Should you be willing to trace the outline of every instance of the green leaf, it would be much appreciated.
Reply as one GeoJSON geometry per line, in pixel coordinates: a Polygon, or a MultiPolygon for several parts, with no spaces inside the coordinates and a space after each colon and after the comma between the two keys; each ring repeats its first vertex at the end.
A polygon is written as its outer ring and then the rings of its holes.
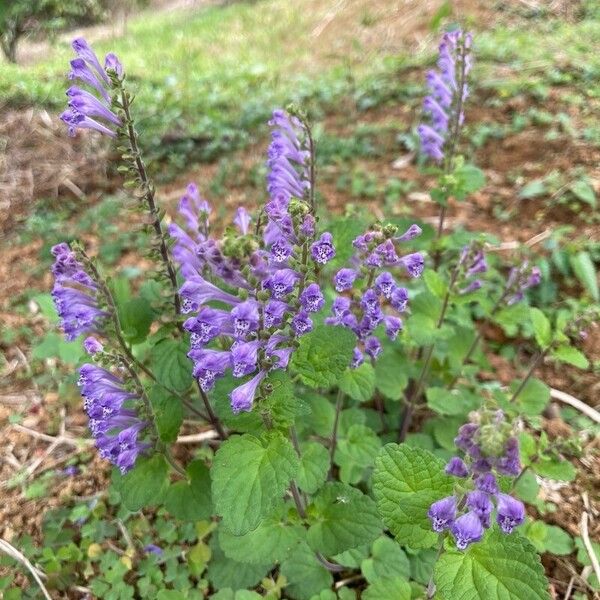
{"type": "Polygon", "coordinates": [[[561,345],[552,352],[552,356],[558,360],[569,364],[581,369],[587,369],[589,366],[589,361],[583,353],[574,347],[567,345],[561,345]]]}
{"type": "Polygon", "coordinates": [[[570,263],[577,278],[596,302],[600,301],[600,296],[596,271],[596,269],[589,253],[585,251],[581,251],[575,255],[570,257],[570,263]]]}
{"type": "Polygon", "coordinates": [[[313,442],[309,442],[302,447],[300,462],[300,468],[296,480],[299,488],[304,491],[311,494],[316,492],[326,480],[329,467],[329,453],[327,449],[319,443],[313,442]]]}
{"type": "Polygon", "coordinates": [[[435,582],[440,600],[488,600],[493,598],[500,600],[550,600],[547,581],[539,557],[532,546],[517,534],[505,535],[495,530],[485,536],[484,540],[470,546],[467,551],[462,552],[452,549],[443,553],[435,566],[435,582]]]}
{"type": "Polygon", "coordinates": [[[548,525],[547,528],[546,538],[544,543],[546,551],[556,555],[562,556],[571,554],[574,551],[575,547],[574,541],[570,535],[560,527],[552,525],[548,525]]]}
{"type": "Polygon", "coordinates": [[[528,199],[536,197],[541,196],[547,193],[547,187],[543,179],[537,179],[528,183],[520,190],[519,194],[519,198],[524,199],[528,199]]]}
{"type": "Polygon", "coordinates": [[[375,504],[371,498],[365,495],[358,489],[339,483],[328,483],[321,490],[314,500],[314,504],[309,508],[309,512],[311,524],[308,531],[307,541],[312,549],[316,552],[321,552],[327,555],[333,555],[365,544],[369,544],[381,534],[382,527],[375,504]]]}
{"type": "Polygon", "coordinates": [[[343,328],[323,325],[315,328],[312,332],[301,338],[299,346],[293,357],[291,365],[292,370],[297,372],[302,382],[312,388],[329,388],[335,385],[352,360],[352,355],[355,343],[355,336],[350,330],[343,328]]]}
{"type": "Polygon", "coordinates": [[[227,558],[216,542],[216,536],[211,539],[212,558],[208,563],[207,578],[215,589],[229,588],[237,590],[254,587],[266,574],[272,567],[271,565],[242,563],[227,558]]]}
{"type": "Polygon", "coordinates": [[[376,432],[364,425],[356,424],[350,427],[343,437],[338,440],[337,450],[335,456],[336,463],[342,467],[347,466],[357,466],[361,471],[370,466],[371,466],[381,447],[381,442],[376,432]]]}
{"type": "Polygon", "coordinates": [[[117,305],[117,309],[124,336],[130,343],[135,344],[142,342],[146,337],[149,331],[154,317],[154,313],[150,304],[144,297],[138,297],[127,300],[125,303],[117,305]]]}
{"type": "Polygon", "coordinates": [[[283,576],[287,578],[288,584],[285,589],[286,595],[296,600],[308,600],[314,595],[320,593],[321,590],[328,588],[332,585],[333,579],[330,572],[326,569],[318,562],[314,553],[304,541],[295,548],[290,554],[286,560],[282,563],[280,571],[283,576]]]}
{"type": "Polygon", "coordinates": [[[535,474],[532,471],[528,470],[520,476],[516,482],[514,489],[515,494],[522,500],[530,504],[535,504],[539,490],[539,485],[535,474]]]}
{"type": "Polygon", "coordinates": [[[268,396],[261,404],[261,409],[269,411],[274,427],[288,428],[294,423],[297,417],[307,415],[311,410],[304,401],[295,392],[293,384],[287,372],[282,370],[275,370],[266,378],[264,384],[271,386],[272,390],[268,396]]]}
{"type": "Polygon", "coordinates": [[[590,205],[595,210],[597,202],[595,191],[588,182],[584,179],[580,179],[571,184],[569,189],[578,199],[590,205]]]}
{"type": "Polygon", "coordinates": [[[530,310],[530,315],[535,337],[538,344],[542,349],[547,348],[552,342],[552,328],[549,320],[541,310],[537,308],[531,307],[530,310]]]}
{"type": "Polygon", "coordinates": [[[427,403],[430,408],[439,414],[455,416],[468,414],[470,411],[478,408],[481,402],[480,398],[476,395],[466,390],[460,390],[456,389],[448,390],[445,388],[431,387],[426,390],[427,403]]]}
{"type": "MultiPolygon", "coordinates": [[[[528,416],[537,416],[545,409],[550,399],[550,389],[545,383],[538,379],[534,378],[530,378],[525,385],[517,397],[516,401],[522,413],[528,416]]],[[[516,387],[519,383],[515,383],[513,387],[516,387]]]]}
{"type": "Polygon", "coordinates": [[[382,536],[373,543],[372,552],[372,557],[362,561],[361,570],[367,581],[371,583],[383,578],[401,577],[406,578],[410,578],[410,563],[405,553],[397,542],[386,536],[382,536]]]}
{"type": "Polygon", "coordinates": [[[540,459],[532,463],[532,469],[539,475],[551,479],[562,481],[573,481],[578,473],[572,463],[566,460],[559,460],[554,458],[544,457],[540,457],[540,459]]]}
{"type": "Polygon", "coordinates": [[[411,600],[411,588],[408,582],[402,577],[389,578],[379,579],[367,587],[361,596],[362,600],[411,600]]]}
{"type": "Polygon", "coordinates": [[[453,187],[453,195],[458,200],[464,200],[466,196],[479,190],[485,185],[485,175],[482,170],[471,164],[465,164],[456,168],[453,174],[455,180],[455,184],[453,187]]]}
{"type": "Polygon", "coordinates": [[[142,458],[137,460],[134,468],[125,475],[117,479],[123,505],[132,512],[138,511],[147,506],[159,504],[168,484],[168,466],[162,454],[156,454],[150,458],[142,458]]]}
{"type": "Polygon", "coordinates": [[[161,441],[168,443],[174,442],[177,438],[184,417],[182,401],[177,397],[170,394],[160,385],[156,384],[150,390],[148,396],[151,404],[155,422],[159,435],[161,441]]]}
{"type": "Polygon", "coordinates": [[[175,590],[169,590],[163,589],[157,592],[156,600],[186,600],[186,596],[182,592],[175,590]]]}
{"type": "Polygon", "coordinates": [[[188,390],[192,382],[192,366],[190,361],[187,356],[188,346],[187,342],[182,341],[178,342],[174,340],[164,340],[153,346],[150,356],[152,370],[159,382],[167,387],[176,391],[182,393],[188,390]]]}
{"type": "Polygon", "coordinates": [[[375,371],[370,363],[365,362],[357,368],[353,369],[349,368],[346,369],[339,381],[339,388],[351,398],[358,401],[364,402],[370,400],[374,393],[375,389],[375,371]]]}
{"type": "Polygon", "coordinates": [[[179,481],[170,485],[165,496],[165,507],[170,514],[179,519],[187,521],[197,521],[210,518],[212,514],[212,504],[210,488],[210,477],[209,470],[202,461],[197,460],[190,463],[186,470],[190,479],[189,483],[185,481],[179,481]]]}
{"type": "Polygon", "coordinates": [[[275,515],[265,520],[254,530],[240,536],[236,536],[223,527],[219,528],[219,544],[225,555],[229,558],[241,563],[262,564],[272,564],[276,562],[282,562],[305,536],[305,529],[300,525],[290,525],[283,522],[283,509],[275,515]]]}
{"type": "Polygon", "coordinates": [[[428,451],[405,444],[387,444],[380,452],[375,461],[375,470],[373,476],[373,487],[378,509],[386,525],[400,542],[414,548],[427,548],[436,544],[438,537],[431,529],[431,524],[427,516],[427,511],[432,503],[450,494],[453,488],[452,479],[444,473],[444,463],[428,451]]]}
{"type": "Polygon", "coordinates": [[[397,400],[401,398],[408,383],[408,366],[406,363],[405,357],[391,351],[386,351],[383,355],[379,357],[375,365],[376,387],[378,391],[386,397],[392,400],[397,400]]]}
{"type": "Polygon", "coordinates": [[[439,299],[443,299],[447,291],[447,285],[443,278],[434,270],[428,269],[423,274],[424,280],[427,287],[431,293],[439,299]]]}
{"type": "Polygon", "coordinates": [[[290,442],[278,433],[268,433],[259,438],[249,434],[231,437],[221,445],[215,456],[211,471],[213,497],[217,514],[222,516],[225,527],[235,535],[241,535],[256,528],[275,508],[292,478],[296,476],[299,466],[299,460],[290,442]]]}

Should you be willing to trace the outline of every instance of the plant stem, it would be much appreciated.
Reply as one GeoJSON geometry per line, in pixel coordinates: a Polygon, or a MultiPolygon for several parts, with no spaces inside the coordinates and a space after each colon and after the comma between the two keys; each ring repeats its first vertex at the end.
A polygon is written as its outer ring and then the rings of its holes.
{"type": "Polygon", "coordinates": [[[204,405],[208,414],[209,420],[219,435],[220,439],[224,441],[228,438],[228,436],[220,421],[217,416],[214,412],[211,405],[209,400],[206,394],[199,384],[198,380],[196,380],[196,384],[201,398],[202,398],[204,405]]]}
{"type": "Polygon", "coordinates": [[[437,553],[434,564],[428,584],[426,589],[427,595],[428,600],[434,599],[436,588],[435,590],[434,577],[434,571],[435,565],[440,557],[443,551],[443,543],[444,539],[443,534],[440,534],[437,553]]]}
{"type": "Polygon", "coordinates": [[[550,349],[550,347],[546,348],[546,349],[539,351],[531,362],[527,372],[525,376],[521,382],[518,387],[512,395],[509,401],[511,403],[515,401],[518,396],[523,390],[539,364],[544,358],[550,349]]]}
{"type": "Polygon", "coordinates": [[[344,398],[344,394],[339,388],[336,401],[335,412],[332,434],[331,438],[330,453],[330,458],[329,479],[333,479],[334,461],[337,442],[337,434],[340,414],[343,407],[344,398]]]}
{"type": "Polygon", "coordinates": [[[176,272],[170,257],[166,237],[162,227],[160,213],[156,204],[154,187],[149,178],[138,146],[136,133],[130,111],[130,100],[128,94],[121,87],[121,102],[125,118],[127,134],[133,161],[140,180],[143,196],[152,219],[152,223],[159,245],[161,257],[172,289],[174,307],[176,319],[179,319],[180,311],[180,300],[176,272]]]}
{"type": "Polygon", "coordinates": [[[163,453],[166,459],[169,464],[173,469],[173,470],[186,479],[188,477],[185,471],[175,460],[168,449],[169,448],[165,448],[163,453]]]}
{"type": "MultiPolygon", "coordinates": [[[[406,406],[403,413],[401,425],[398,434],[398,441],[402,443],[405,439],[412,420],[412,416],[414,412],[415,405],[420,395],[423,385],[428,374],[431,361],[434,349],[434,345],[432,344],[427,347],[420,374],[415,386],[410,389],[406,406]]],[[[454,270],[445,295],[438,320],[436,324],[436,329],[440,329],[443,323],[450,301],[450,297],[459,274],[458,265],[454,270]]]]}

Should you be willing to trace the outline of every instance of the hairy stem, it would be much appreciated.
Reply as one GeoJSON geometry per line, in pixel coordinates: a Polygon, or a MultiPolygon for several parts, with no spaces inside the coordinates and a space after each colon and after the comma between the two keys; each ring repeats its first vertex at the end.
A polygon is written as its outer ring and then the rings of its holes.
{"type": "Polygon", "coordinates": [[[515,401],[518,396],[523,390],[537,367],[544,358],[550,349],[550,347],[546,348],[546,349],[539,351],[531,362],[526,374],[519,385],[515,391],[512,395],[509,401],[511,403],[515,401]]]}
{"type": "Polygon", "coordinates": [[[343,407],[344,398],[344,394],[339,388],[336,401],[335,412],[332,434],[330,446],[330,458],[329,479],[333,479],[334,461],[337,442],[337,436],[339,421],[340,414],[343,407]]]}
{"type": "Polygon", "coordinates": [[[427,595],[427,599],[429,600],[433,599],[435,595],[436,589],[434,582],[434,571],[435,565],[443,552],[444,535],[440,533],[437,552],[436,556],[429,581],[426,589],[427,595]]]}
{"type": "MultiPolygon", "coordinates": [[[[426,378],[428,374],[432,357],[433,357],[434,345],[430,344],[426,349],[420,374],[415,385],[410,388],[406,405],[403,414],[401,423],[398,434],[398,441],[402,443],[405,439],[409,429],[414,411],[415,405],[420,395],[426,378]]],[[[459,274],[459,267],[457,266],[454,270],[445,295],[439,317],[436,325],[436,329],[440,329],[443,323],[448,308],[450,303],[450,297],[459,274]]]]}
{"type": "Polygon", "coordinates": [[[148,176],[137,141],[137,137],[130,111],[130,98],[123,88],[121,88],[121,99],[122,107],[125,117],[127,138],[129,143],[132,159],[140,181],[143,194],[143,198],[147,205],[152,220],[152,224],[159,246],[161,258],[171,285],[173,297],[173,303],[176,319],[179,319],[181,305],[178,288],[176,272],[170,257],[166,236],[162,226],[160,213],[156,204],[154,187],[148,176]]]}
{"type": "Polygon", "coordinates": [[[204,404],[206,410],[208,414],[208,419],[215,429],[219,435],[220,439],[224,441],[228,438],[228,436],[219,419],[213,410],[207,395],[201,387],[197,379],[196,382],[197,388],[204,404]]]}

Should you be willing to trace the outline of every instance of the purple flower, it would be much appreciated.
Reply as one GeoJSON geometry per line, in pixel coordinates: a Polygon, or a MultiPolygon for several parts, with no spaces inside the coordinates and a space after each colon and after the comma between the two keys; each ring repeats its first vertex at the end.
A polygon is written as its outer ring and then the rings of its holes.
{"type": "Polygon", "coordinates": [[[72,47],[78,56],[78,57],[82,59],[89,65],[93,67],[101,78],[109,85],[110,81],[104,69],[101,65],[96,55],[84,38],[77,38],[72,41],[72,47]]]}
{"type": "Polygon", "coordinates": [[[402,329],[403,323],[401,319],[392,315],[387,315],[384,317],[385,327],[385,332],[388,338],[393,341],[397,338],[398,334],[402,329]]]}
{"type": "Polygon", "coordinates": [[[471,543],[479,541],[483,537],[484,531],[483,525],[475,512],[470,511],[455,520],[451,527],[451,532],[455,539],[457,548],[460,550],[465,550],[471,543]]]}
{"type": "Polygon", "coordinates": [[[300,296],[300,304],[307,312],[317,312],[321,310],[325,302],[322,292],[318,284],[312,283],[307,286],[300,296]]]}
{"type": "Polygon", "coordinates": [[[229,314],[224,311],[211,308],[207,306],[201,309],[196,316],[186,320],[183,325],[184,329],[191,333],[191,344],[192,348],[198,348],[208,343],[213,339],[223,333],[232,333],[232,328],[230,324],[231,318],[229,314]]]}
{"type": "Polygon", "coordinates": [[[94,355],[95,354],[103,351],[103,345],[95,338],[92,336],[88,336],[84,341],[84,348],[86,352],[90,355],[94,355]]]}
{"type": "Polygon", "coordinates": [[[284,263],[292,255],[293,249],[292,245],[290,243],[286,238],[282,236],[277,239],[271,246],[269,251],[271,260],[276,263],[284,263]]]}
{"type": "Polygon", "coordinates": [[[404,312],[406,309],[408,301],[408,290],[402,287],[398,287],[391,292],[390,303],[394,309],[395,309],[399,312],[404,312]]]}
{"type": "Polygon", "coordinates": [[[342,292],[351,289],[355,281],[358,276],[356,270],[349,268],[343,268],[338,271],[334,277],[334,282],[335,288],[337,292],[342,292]]]}
{"type": "Polygon", "coordinates": [[[478,425],[473,423],[468,423],[461,426],[458,431],[458,436],[454,440],[455,445],[460,449],[464,451],[468,451],[475,443],[475,437],[479,430],[478,425]]]}
{"type": "Polygon", "coordinates": [[[207,349],[193,349],[187,354],[194,362],[193,375],[198,381],[203,391],[207,392],[212,389],[217,378],[222,377],[227,369],[231,366],[231,357],[229,352],[207,349]]]}
{"type": "Polygon", "coordinates": [[[84,399],[84,408],[89,418],[89,428],[96,441],[96,445],[101,456],[111,462],[120,469],[121,473],[125,473],[132,468],[138,456],[146,451],[151,447],[150,443],[140,440],[140,435],[147,429],[148,423],[139,419],[134,409],[126,407],[138,400],[136,394],[126,389],[122,380],[104,369],[91,364],[84,364],[79,371],[80,376],[78,382],[81,394],[84,399]]]}
{"type": "Polygon", "coordinates": [[[96,284],[84,270],[83,266],[78,260],[67,244],[60,244],[53,247],[51,251],[55,257],[55,261],[52,267],[52,272],[55,278],[55,282],[51,295],[65,335],[66,340],[73,340],[83,333],[94,333],[101,329],[108,313],[100,308],[98,304],[98,292],[96,284]]]}
{"type": "Polygon", "coordinates": [[[223,291],[199,275],[193,275],[187,279],[181,288],[180,293],[182,300],[182,312],[186,313],[199,310],[201,306],[210,301],[219,301],[231,305],[235,305],[241,302],[239,298],[223,291]]]}
{"type": "Polygon", "coordinates": [[[375,287],[379,293],[387,299],[391,299],[393,292],[397,289],[397,285],[391,273],[387,272],[382,272],[375,280],[375,287]]]}
{"type": "Polygon", "coordinates": [[[513,529],[523,523],[525,519],[525,509],[523,503],[504,493],[497,493],[497,521],[503,532],[507,534],[511,533],[513,529]]]}
{"type": "Polygon", "coordinates": [[[463,295],[479,290],[483,285],[482,281],[478,279],[476,279],[469,283],[469,285],[462,289],[461,289],[459,293],[463,295]]]}
{"type": "Polygon", "coordinates": [[[238,413],[241,411],[250,411],[252,408],[254,398],[257,390],[260,384],[266,375],[266,371],[261,371],[247,382],[236,388],[230,393],[231,406],[234,413],[238,413]]]}
{"type": "Polygon", "coordinates": [[[314,261],[319,264],[325,264],[334,258],[335,254],[335,249],[333,245],[333,240],[332,235],[328,232],[324,232],[318,240],[311,245],[311,255],[314,261]]]}
{"type": "Polygon", "coordinates": [[[288,305],[284,302],[277,300],[270,300],[265,304],[263,318],[265,327],[269,328],[278,326],[282,324],[284,315],[289,309],[288,305]]]}
{"type": "Polygon", "coordinates": [[[476,488],[488,494],[498,494],[498,485],[495,476],[491,473],[485,473],[479,476],[475,481],[476,488]]]}
{"type": "Polygon", "coordinates": [[[313,327],[313,323],[308,314],[308,313],[302,310],[292,319],[292,327],[296,335],[300,336],[310,332],[313,327]]]}
{"type": "Polygon", "coordinates": [[[353,351],[353,356],[350,368],[355,369],[359,367],[364,361],[364,356],[360,348],[356,347],[355,347],[353,351]]]}
{"type": "Polygon", "coordinates": [[[468,508],[478,516],[483,526],[487,529],[490,525],[490,516],[493,509],[493,504],[489,495],[484,492],[476,489],[468,494],[466,504],[468,508]]]}
{"type": "Polygon", "coordinates": [[[144,548],[144,552],[148,554],[154,554],[158,556],[162,556],[165,552],[159,546],[152,544],[147,544],[144,548]]]}
{"type": "Polygon", "coordinates": [[[432,530],[439,533],[452,526],[455,518],[457,509],[456,500],[455,496],[449,496],[433,503],[429,509],[428,516],[432,523],[432,530]]]}
{"type": "Polygon", "coordinates": [[[264,283],[264,287],[270,291],[273,298],[277,299],[281,299],[291,293],[299,279],[299,275],[291,269],[281,269],[272,274],[264,283]]]}
{"type": "Polygon", "coordinates": [[[372,288],[368,288],[363,294],[360,301],[360,305],[364,311],[368,315],[372,315],[377,314],[380,309],[379,298],[377,292],[372,288]]]}
{"type": "Polygon", "coordinates": [[[259,323],[259,306],[257,302],[253,300],[248,300],[239,304],[232,309],[231,314],[233,322],[233,334],[235,338],[240,339],[245,338],[248,334],[257,330],[259,323]]]}
{"type": "Polygon", "coordinates": [[[410,276],[414,278],[418,277],[422,274],[424,267],[424,258],[422,254],[417,252],[412,254],[407,255],[398,260],[406,269],[410,276]]]}
{"type": "Polygon", "coordinates": [[[233,376],[236,377],[241,377],[253,373],[257,368],[258,351],[262,344],[260,341],[250,341],[252,342],[240,343],[235,344],[231,349],[231,356],[233,376]]]}
{"type": "Polygon", "coordinates": [[[373,336],[365,339],[365,351],[371,358],[376,359],[381,352],[382,348],[381,344],[378,338],[373,336]]]}
{"type": "Polygon", "coordinates": [[[310,214],[305,216],[303,221],[300,227],[300,234],[306,238],[312,238],[315,233],[315,218],[310,214]]]}
{"type": "Polygon", "coordinates": [[[469,476],[469,471],[466,465],[463,460],[458,457],[452,457],[446,466],[445,471],[446,473],[454,476],[463,478],[469,476]]]}
{"type": "Polygon", "coordinates": [[[395,238],[396,241],[402,242],[409,241],[417,237],[422,234],[422,229],[416,224],[412,224],[402,235],[395,238]]]}
{"type": "Polygon", "coordinates": [[[234,219],[234,223],[238,228],[242,235],[247,235],[249,226],[251,219],[249,214],[244,207],[239,207],[236,212],[236,215],[234,219]]]}

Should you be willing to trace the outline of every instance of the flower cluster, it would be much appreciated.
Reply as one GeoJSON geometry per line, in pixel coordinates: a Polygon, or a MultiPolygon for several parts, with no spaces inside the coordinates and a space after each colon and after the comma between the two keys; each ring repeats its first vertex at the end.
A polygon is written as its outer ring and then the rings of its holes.
{"type": "Polygon", "coordinates": [[[461,294],[467,294],[478,290],[482,287],[483,283],[477,276],[487,272],[488,267],[484,252],[479,244],[475,243],[467,245],[463,248],[457,265],[460,272],[459,276],[463,284],[467,285],[458,291],[461,294]]]}
{"type": "Polygon", "coordinates": [[[433,503],[428,512],[433,530],[440,533],[447,529],[452,533],[458,549],[463,550],[470,544],[482,539],[485,529],[490,528],[495,499],[496,520],[502,531],[508,535],[514,528],[524,522],[525,512],[524,505],[513,497],[500,491],[496,476],[517,477],[521,471],[518,440],[510,434],[510,425],[505,421],[502,411],[491,413],[483,413],[479,423],[469,423],[462,426],[454,443],[464,454],[465,458],[453,457],[446,466],[446,473],[463,480],[459,492],[433,503]]]}
{"type": "Polygon", "coordinates": [[[539,285],[541,281],[541,272],[539,267],[530,265],[528,261],[524,261],[520,266],[512,268],[509,274],[506,288],[508,291],[507,305],[511,305],[520,302],[524,298],[526,289],[539,285]]]}
{"type": "Polygon", "coordinates": [[[200,197],[195,186],[190,184],[178,210],[187,222],[184,228],[172,224],[169,231],[175,242],[173,253],[186,280],[180,291],[184,313],[197,313],[185,321],[184,328],[191,333],[191,348],[188,355],[194,362],[193,373],[205,393],[230,369],[235,378],[253,376],[230,393],[233,412],[251,410],[260,385],[270,370],[286,368],[299,337],[311,331],[314,326],[310,315],[324,307],[324,297],[314,277],[317,271],[335,255],[331,233],[323,233],[317,240],[314,220],[307,199],[310,190],[309,167],[310,154],[304,145],[303,126],[298,119],[278,109],[269,124],[273,127],[271,144],[268,151],[268,172],[267,187],[270,197],[264,208],[266,219],[260,236],[250,230],[250,217],[244,208],[238,209],[234,223],[236,229],[228,229],[220,241],[209,237],[208,216],[211,208],[200,197]],[[230,290],[219,288],[213,281],[230,286],[230,290]],[[214,301],[227,308],[211,306],[214,301]]]}
{"type": "MultiPolygon", "coordinates": [[[[150,442],[141,440],[149,425],[148,421],[140,419],[135,407],[140,402],[137,394],[127,389],[123,381],[103,368],[87,363],[79,369],[78,385],[84,401],[84,408],[89,418],[89,428],[94,438],[101,457],[108,460],[120,469],[121,473],[125,473],[133,467],[138,456],[152,447],[150,442]]],[[[95,345],[94,353],[100,351],[95,345]]]]}
{"type": "Polygon", "coordinates": [[[450,136],[457,136],[464,119],[462,107],[464,102],[468,95],[467,76],[471,68],[471,58],[470,51],[472,39],[470,34],[458,30],[444,35],[439,48],[438,69],[428,71],[426,78],[427,86],[430,93],[425,99],[423,104],[424,112],[429,116],[430,124],[421,124],[418,128],[422,149],[427,156],[438,162],[444,159],[447,142],[450,136]]]}
{"type": "Polygon", "coordinates": [[[83,266],[77,259],[75,254],[65,242],[52,247],[51,251],[55,259],[52,269],[55,281],[51,294],[53,299],[56,310],[60,318],[63,331],[67,340],[72,341],[80,335],[97,331],[108,313],[99,307],[98,296],[98,287],[91,277],[86,273],[83,266]]]}
{"type": "Polygon", "coordinates": [[[382,324],[389,339],[395,340],[403,325],[402,321],[398,314],[406,310],[408,302],[408,290],[398,285],[393,275],[388,269],[400,266],[404,268],[411,277],[420,277],[424,267],[424,257],[420,252],[398,257],[396,244],[413,239],[421,234],[421,230],[415,223],[402,235],[396,237],[397,229],[393,226],[373,229],[358,237],[352,242],[356,252],[351,260],[351,267],[341,269],[334,275],[334,286],[339,295],[334,301],[332,307],[332,316],[326,319],[326,324],[346,326],[356,334],[357,341],[351,366],[355,368],[364,363],[364,353],[374,361],[382,351],[381,342],[375,334],[377,328],[382,324]]]}
{"type": "Polygon", "coordinates": [[[66,92],[68,99],[68,109],[62,113],[60,117],[68,126],[69,135],[75,135],[76,129],[92,129],[111,137],[116,137],[116,129],[122,125],[121,119],[111,110],[111,99],[110,92],[112,87],[111,74],[117,77],[122,77],[122,66],[117,57],[112,53],[106,54],[103,67],[92,49],[83,38],[77,38],[72,42],[72,46],[78,57],[70,61],[71,69],[68,75],[70,80],[77,80],[95,92],[97,95],[85,89],[75,86],[70,87],[66,92]]]}

